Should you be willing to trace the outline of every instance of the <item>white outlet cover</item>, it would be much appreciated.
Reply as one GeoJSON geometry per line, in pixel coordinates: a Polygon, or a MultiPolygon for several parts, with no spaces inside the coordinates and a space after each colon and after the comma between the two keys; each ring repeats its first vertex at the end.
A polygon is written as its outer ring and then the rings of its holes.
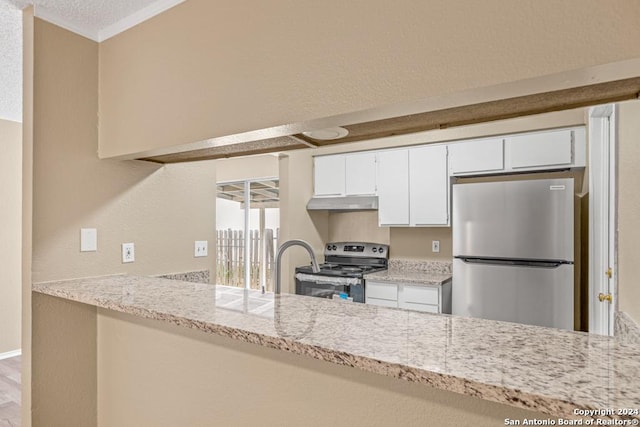
{"type": "Polygon", "coordinates": [[[206,241],[195,241],[194,248],[194,256],[197,257],[204,257],[208,256],[208,241],[204,240],[206,241]]]}
{"type": "Polygon", "coordinates": [[[80,231],[80,252],[90,252],[97,251],[97,229],[93,228],[82,228],[80,231]]]}
{"type": "Polygon", "coordinates": [[[134,243],[123,243],[122,246],[122,263],[130,263],[135,261],[135,252],[134,243]]]}
{"type": "Polygon", "coordinates": [[[432,241],[432,252],[437,253],[441,252],[440,251],[440,241],[436,240],[432,241]]]}

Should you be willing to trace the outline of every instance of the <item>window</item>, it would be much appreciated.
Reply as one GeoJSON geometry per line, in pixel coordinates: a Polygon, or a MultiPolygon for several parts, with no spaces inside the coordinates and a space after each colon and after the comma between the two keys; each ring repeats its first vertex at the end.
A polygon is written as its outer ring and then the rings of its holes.
{"type": "Polygon", "coordinates": [[[272,277],[275,250],[278,246],[279,222],[279,179],[265,179],[218,183],[216,203],[216,231],[217,235],[216,250],[216,284],[254,289],[274,290],[272,277]]]}

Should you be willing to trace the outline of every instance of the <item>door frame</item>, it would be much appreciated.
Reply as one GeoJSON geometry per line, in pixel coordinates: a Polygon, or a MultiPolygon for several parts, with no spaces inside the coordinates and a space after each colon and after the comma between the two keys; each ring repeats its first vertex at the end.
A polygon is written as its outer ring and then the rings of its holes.
{"type": "Polygon", "coordinates": [[[617,107],[614,103],[590,108],[588,117],[589,127],[589,293],[588,297],[589,307],[589,332],[613,336],[617,303],[617,113],[617,107]],[[598,297],[599,293],[612,295],[612,302],[600,302],[598,297]],[[606,272],[609,267],[612,272],[611,278],[606,278],[606,272]]]}

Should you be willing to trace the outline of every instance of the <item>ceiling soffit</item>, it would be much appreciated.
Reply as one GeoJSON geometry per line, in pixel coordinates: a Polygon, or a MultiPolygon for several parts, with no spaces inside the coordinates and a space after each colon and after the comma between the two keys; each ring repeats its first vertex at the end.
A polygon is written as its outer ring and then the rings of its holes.
{"type": "Polygon", "coordinates": [[[503,99],[371,121],[342,125],[349,130],[348,136],[337,140],[322,141],[313,139],[301,134],[263,139],[259,140],[212,147],[156,156],[140,157],[138,159],[161,163],[172,163],[214,159],[266,153],[368,140],[392,136],[480,123],[577,108],[639,98],[640,90],[640,77],[631,78],[565,89],[503,99]]]}

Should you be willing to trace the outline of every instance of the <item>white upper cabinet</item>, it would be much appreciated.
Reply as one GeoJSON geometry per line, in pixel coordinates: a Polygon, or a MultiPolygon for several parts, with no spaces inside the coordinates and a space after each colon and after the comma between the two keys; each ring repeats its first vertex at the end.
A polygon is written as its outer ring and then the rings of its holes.
{"type": "Polygon", "coordinates": [[[345,156],[346,175],[345,186],[346,190],[345,192],[347,196],[354,195],[372,195],[376,194],[376,152],[366,152],[362,153],[350,154],[345,156]]]}
{"type": "Polygon", "coordinates": [[[405,149],[396,150],[382,151],[378,152],[377,182],[379,211],[378,211],[380,226],[403,225],[409,225],[409,150],[405,149]]]}
{"type": "Polygon", "coordinates": [[[449,144],[449,175],[454,176],[476,175],[548,170],[586,167],[586,142],[584,126],[571,128],[513,135],[506,135],[500,138],[474,140],[449,144]]]}
{"type": "Polygon", "coordinates": [[[476,140],[449,144],[449,154],[450,174],[454,176],[459,175],[468,175],[484,173],[495,171],[500,171],[504,169],[504,161],[503,139],[490,139],[476,140]]]}
{"type": "Polygon", "coordinates": [[[553,131],[511,136],[506,138],[506,145],[505,150],[509,164],[512,169],[564,166],[571,166],[573,159],[573,134],[572,130],[560,130],[558,131],[553,131]]]}
{"type": "Polygon", "coordinates": [[[345,196],[345,155],[331,155],[329,156],[319,156],[314,158],[314,194],[317,196],[345,196]]]}
{"type": "Polygon", "coordinates": [[[379,222],[381,226],[447,226],[449,222],[449,179],[447,165],[447,148],[444,144],[406,149],[382,151],[378,152],[378,172],[377,176],[379,205],[379,222]]]}
{"type": "Polygon", "coordinates": [[[438,225],[445,226],[449,224],[449,178],[447,168],[447,147],[443,145],[438,145],[409,149],[409,156],[410,217],[410,225],[415,226],[425,225],[430,226],[438,225]]]}

